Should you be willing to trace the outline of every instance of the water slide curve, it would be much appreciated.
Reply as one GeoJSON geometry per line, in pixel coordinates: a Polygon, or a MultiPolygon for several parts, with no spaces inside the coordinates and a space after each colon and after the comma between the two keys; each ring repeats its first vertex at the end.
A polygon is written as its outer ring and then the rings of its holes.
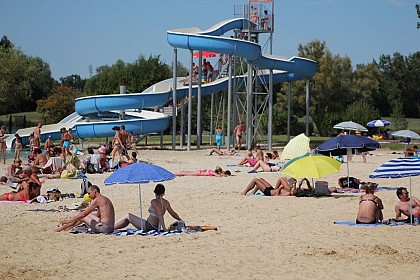
{"type": "MultiPolygon", "coordinates": [[[[140,93],[119,94],[107,95],[98,95],[75,99],[75,111],[73,118],[68,119],[66,123],[75,121],[73,131],[76,137],[83,138],[104,137],[113,136],[112,127],[124,124],[127,131],[132,131],[136,134],[141,134],[164,131],[169,126],[169,117],[162,113],[146,111],[134,112],[133,108],[139,110],[146,108],[151,108],[164,105],[172,98],[172,79],[159,82],[140,93]],[[126,120],[103,121],[99,119],[110,114],[115,116],[119,112],[115,110],[132,110],[126,112],[126,120]]],[[[223,21],[204,31],[197,28],[188,28],[171,30],[167,31],[167,41],[173,47],[192,50],[203,50],[243,57],[248,62],[262,69],[273,70],[273,83],[309,79],[316,73],[317,65],[315,61],[298,57],[287,58],[270,55],[262,54],[261,46],[253,42],[220,36],[231,30],[240,29],[244,30],[253,25],[249,20],[240,18],[223,21]]],[[[206,95],[216,93],[228,87],[228,77],[202,85],[202,95],[206,95]]],[[[184,78],[177,78],[177,98],[188,96],[189,87],[182,84],[184,78]]],[[[43,126],[42,142],[53,132],[48,130],[48,126],[43,126]]],[[[196,96],[199,88],[194,84],[192,95],[196,96]]],[[[268,81],[268,70],[263,76],[268,81]]],[[[242,79],[246,79],[245,75],[242,79]]]]}

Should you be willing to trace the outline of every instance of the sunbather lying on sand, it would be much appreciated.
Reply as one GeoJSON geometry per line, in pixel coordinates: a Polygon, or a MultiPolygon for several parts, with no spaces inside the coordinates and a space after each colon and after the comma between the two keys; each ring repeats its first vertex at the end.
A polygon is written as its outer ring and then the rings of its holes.
{"type": "MultiPolygon", "coordinates": [[[[241,194],[244,195],[251,191],[251,194],[255,194],[258,191],[262,192],[266,196],[292,196],[297,194],[299,187],[296,186],[297,182],[295,178],[288,179],[285,177],[280,177],[277,182],[274,188],[263,178],[255,178],[251,181],[247,187],[241,194]]],[[[301,185],[303,181],[301,181],[301,185]]]]}
{"type": "Polygon", "coordinates": [[[264,155],[264,160],[259,160],[255,165],[253,169],[247,173],[254,173],[258,172],[258,169],[261,168],[263,172],[276,172],[281,170],[281,167],[269,162],[272,158],[272,154],[270,153],[266,153],[265,157],[264,155]]]}
{"type": "Polygon", "coordinates": [[[233,149],[229,151],[223,151],[219,149],[217,147],[213,148],[212,149],[210,152],[211,153],[205,154],[210,156],[214,153],[215,153],[221,156],[223,155],[226,156],[238,155],[236,151],[233,149]]]}
{"type": "Polygon", "coordinates": [[[41,186],[39,184],[32,182],[28,182],[24,181],[21,185],[21,190],[17,192],[9,192],[5,193],[0,196],[0,201],[24,201],[31,200],[35,198],[40,195],[41,186]]]}
{"type": "Polygon", "coordinates": [[[221,167],[217,166],[215,170],[201,169],[197,171],[181,171],[174,174],[177,176],[208,176],[223,177],[230,176],[231,174],[231,172],[229,170],[223,171],[221,167]]]}

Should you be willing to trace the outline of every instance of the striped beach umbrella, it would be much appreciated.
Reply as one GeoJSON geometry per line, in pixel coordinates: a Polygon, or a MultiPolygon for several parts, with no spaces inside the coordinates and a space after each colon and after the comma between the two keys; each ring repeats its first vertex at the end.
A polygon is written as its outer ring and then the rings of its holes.
{"type": "Polygon", "coordinates": [[[373,120],[367,123],[368,128],[369,127],[378,127],[389,126],[392,124],[388,121],[384,120],[373,120]]]}
{"type": "Polygon", "coordinates": [[[281,156],[281,160],[289,160],[306,154],[310,151],[309,146],[310,139],[306,135],[302,133],[290,140],[288,144],[285,147],[283,151],[281,156]]]}
{"type": "MultiPolygon", "coordinates": [[[[411,187],[412,189],[411,176],[420,176],[420,159],[416,158],[396,158],[398,159],[393,159],[383,164],[371,174],[370,173],[369,178],[400,178],[409,177],[410,179],[409,192],[412,192],[411,187]]],[[[412,212],[412,199],[410,196],[410,212],[411,224],[413,223],[412,218],[413,213],[412,212]]]]}

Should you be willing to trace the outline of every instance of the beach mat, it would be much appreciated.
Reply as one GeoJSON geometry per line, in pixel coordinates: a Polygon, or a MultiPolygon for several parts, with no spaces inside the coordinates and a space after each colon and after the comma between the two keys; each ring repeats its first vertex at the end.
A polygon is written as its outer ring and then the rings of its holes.
{"type": "Polygon", "coordinates": [[[370,224],[357,224],[356,222],[346,221],[335,221],[332,223],[339,225],[357,226],[392,226],[399,226],[407,224],[403,222],[398,222],[386,224],[382,223],[370,224]]]}

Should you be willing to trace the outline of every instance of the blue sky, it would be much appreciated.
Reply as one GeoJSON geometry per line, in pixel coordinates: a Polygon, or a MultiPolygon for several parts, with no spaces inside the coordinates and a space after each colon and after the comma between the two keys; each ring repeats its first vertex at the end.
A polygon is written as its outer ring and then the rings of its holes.
{"type": "MultiPolygon", "coordinates": [[[[234,7],[248,2],[219,0],[206,1],[194,0],[156,0],[152,1],[134,0],[69,0],[65,1],[53,0],[0,0],[0,36],[5,35],[26,54],[40,57],[50,65],[53,77],[57,79],[66,75],[78,74],[85,78],[89,77],[89,64],[95,68],[104,65],[111,65],[120,59],[126,62],[133,62],[140,56],[159,55],[166,63],[171,64],[173,51],[165,39],[167,30],[188,27],[196,27],[206,29],[223,20],[234,18],[234,7]]],[[[418,19],[416,13],[415,4],[420,1],[408,0],[275,0],[275,28],[272,54],[289,57],[297,54],[297,47],[299,43],[305,44],[315,39],[326,41],[328,47],[332,53],[350,57],[353,64],[368,63],[382,54],[392,54],[397,51],[406,56],[420,50],[420,30],[416,29],[418,19]]],[[[180,61],[186,66],[188,60],[188,50],[179,50],[180,61]]],[[[263,45],[267,41],[262,35],[259,42],[263,45]]]]}

